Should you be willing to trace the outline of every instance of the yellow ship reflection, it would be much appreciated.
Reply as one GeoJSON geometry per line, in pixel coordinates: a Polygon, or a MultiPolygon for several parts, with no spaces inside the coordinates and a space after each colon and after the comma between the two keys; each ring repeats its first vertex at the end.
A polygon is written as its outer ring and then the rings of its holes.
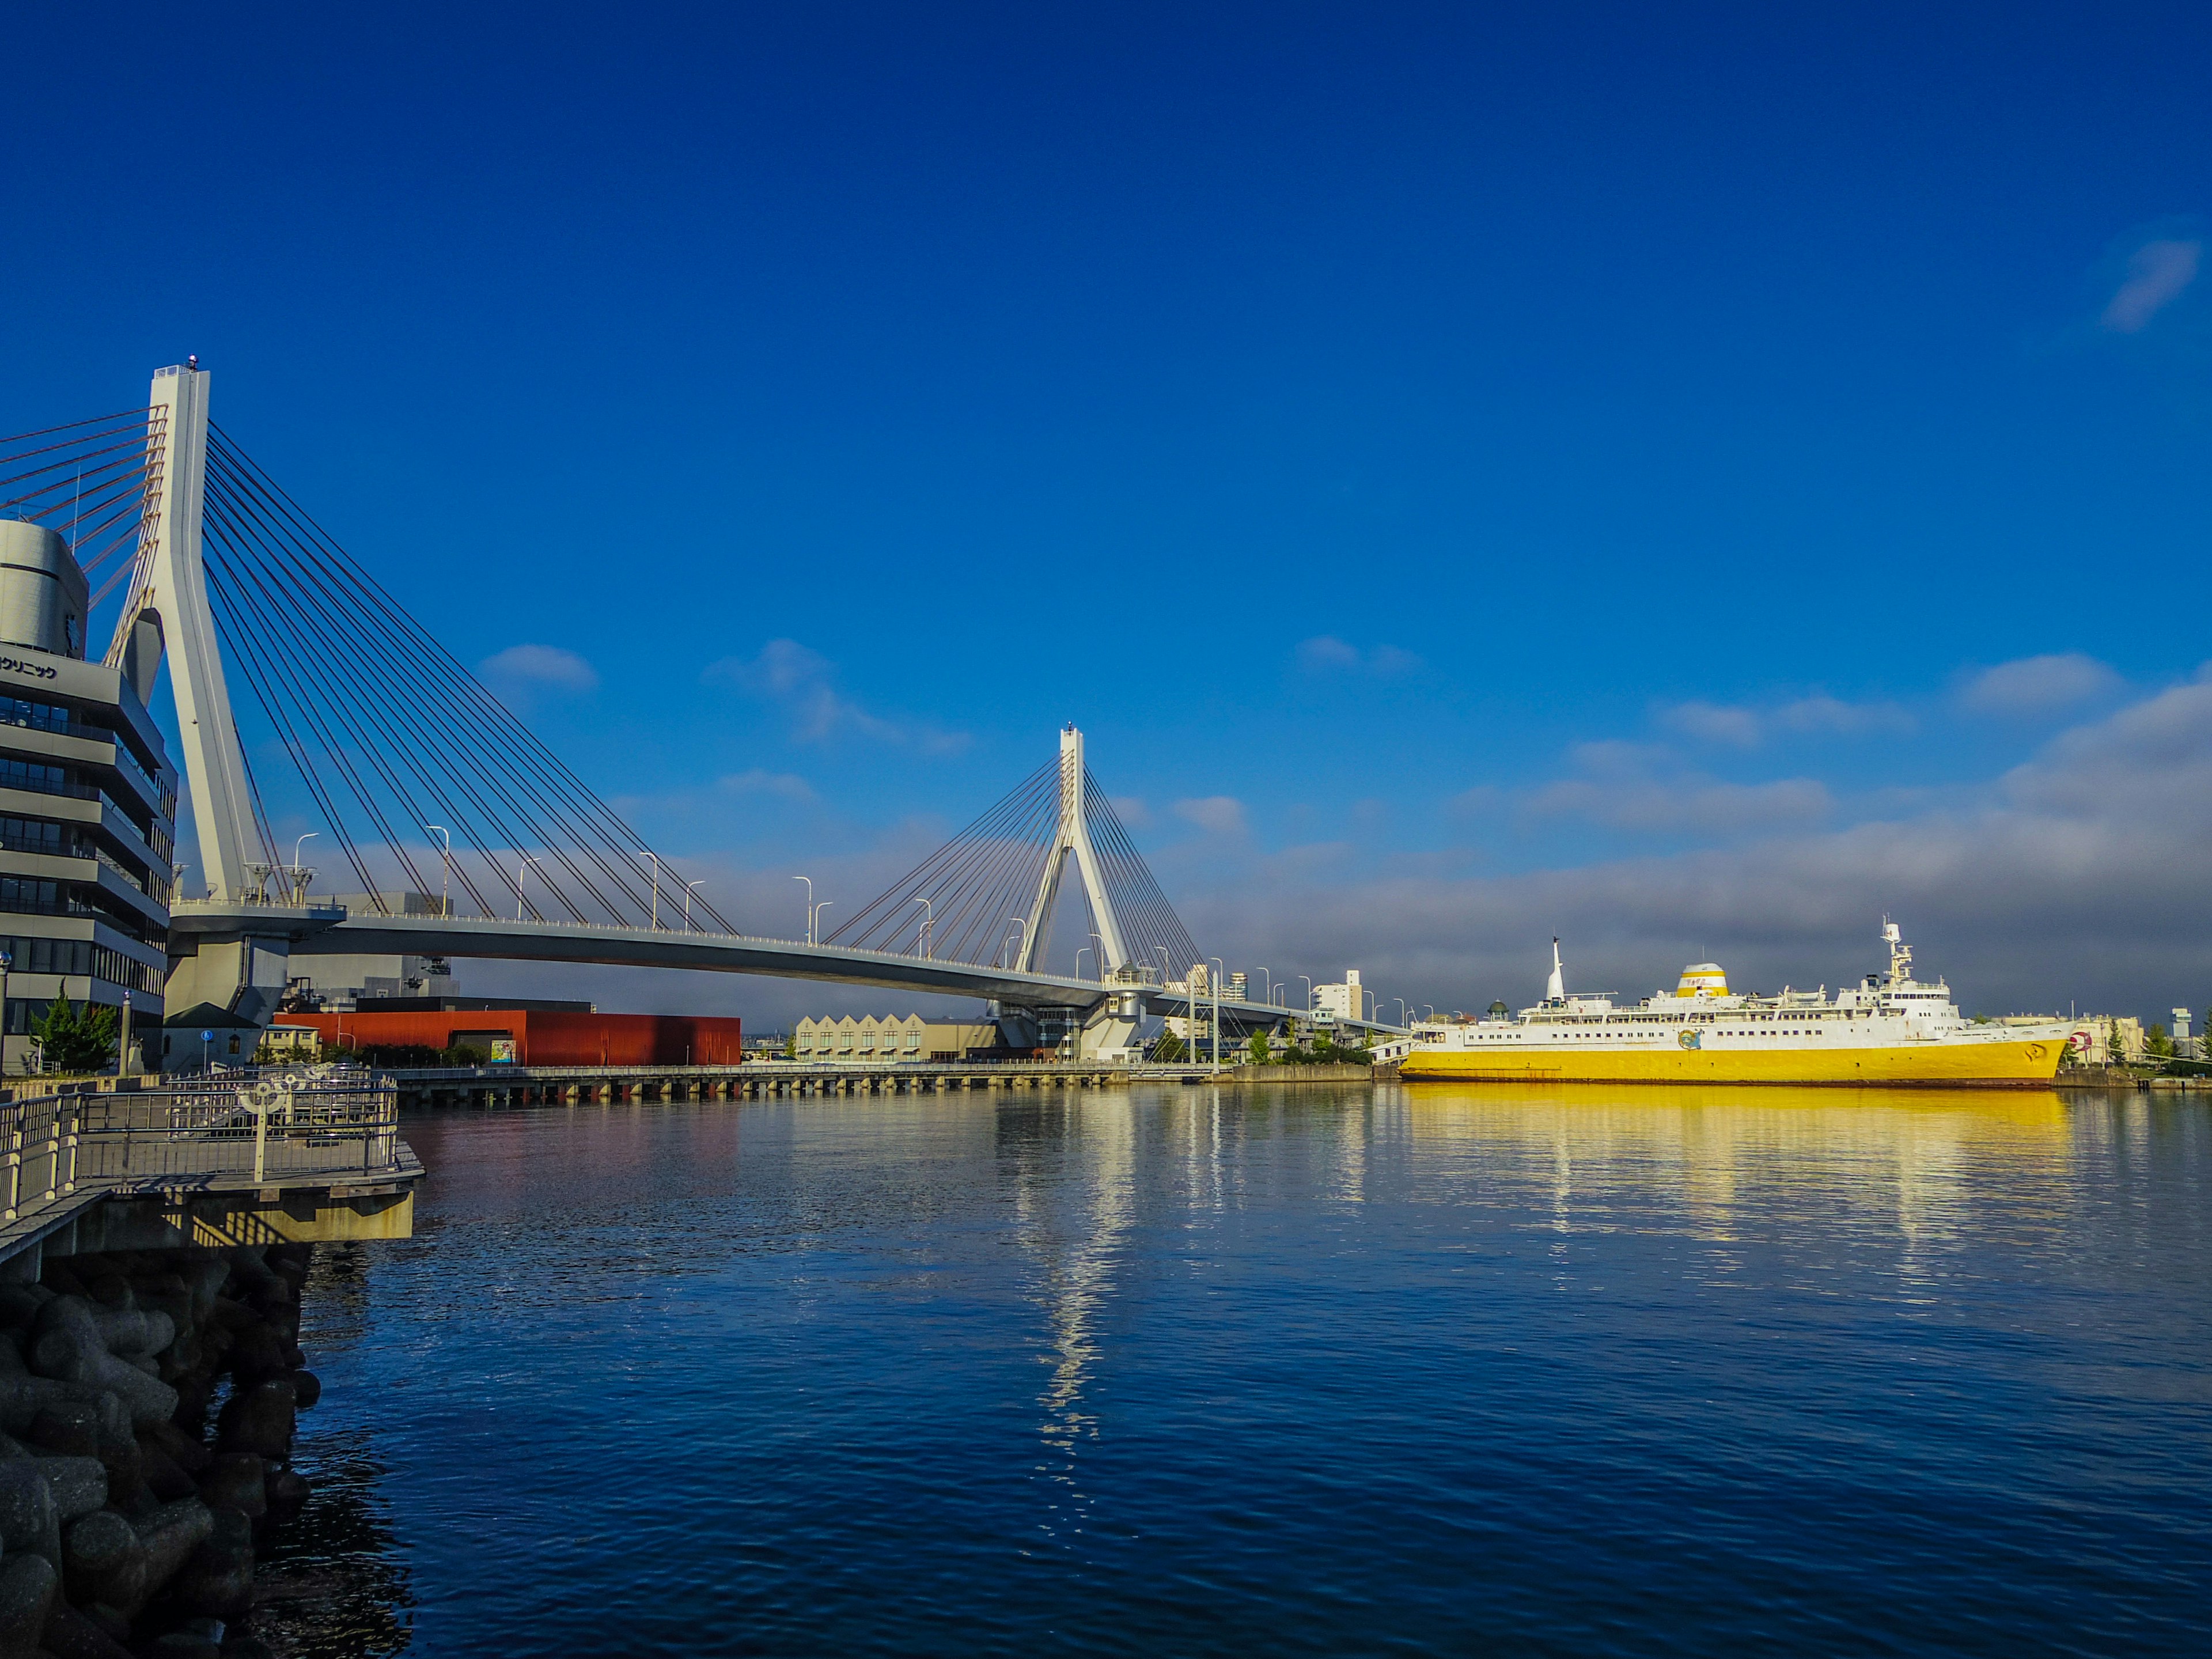
{"type": "Polygon", "coordinates": [[[1832,1218],[1840,1209],[1891,1222],[1909,1239],[1946,1234],[1954,1222],[1988,1226],[1993,1203],[2029,1230],[2059,1213],[2071,1196],[2075,1121],[2067,1103],[2055,1091],[1989,1093],[1936,1090],[1639,1085],[1573,1085],[1512,1087],[1425,1084],[1418,1090],[1378,1091],[1377,1109],[1403,1142],[1416,1179],[1509,1188],[1525,1203],[1546,1187],[1559,1227],[1657,1224],[1709,1238],[1732,1237],[1739,1214],[1752,1207],[1769,1221],[1794,1209],[1832,1218]]]}

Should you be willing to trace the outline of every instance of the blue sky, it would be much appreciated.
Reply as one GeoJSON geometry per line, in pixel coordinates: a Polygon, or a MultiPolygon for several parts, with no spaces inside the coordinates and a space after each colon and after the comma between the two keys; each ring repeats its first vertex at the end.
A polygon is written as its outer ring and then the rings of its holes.
{"type": "MultiPolygon", "coordinates": [[[[1292,975],[1360,963],[1394,992],[1449,1006],[1534,995],[1553,931],[1592,976],[1640,990],[1706,951],[1754,980],[1856,975],[1887,908],[1977,1005],[2110,1004],[2148,1015],[2211,1000],[2208,638],[2212,287],[2197,271],[2212,198],[2212,16],[2200,9],[1120,7],[413,9],[27,15],[9,137],[0,430],[121,406],[188,350],[213,369],[216,419],[655,840],[708,876],[741,926],[778,928],[803,866],[852,904],[1040,762],[1071,718],[1205,947],[1292,975]]],[[[609,1006],[728,1006],[773,1018],[817,994],[637,978],[609,986],[609,1006]]]]}

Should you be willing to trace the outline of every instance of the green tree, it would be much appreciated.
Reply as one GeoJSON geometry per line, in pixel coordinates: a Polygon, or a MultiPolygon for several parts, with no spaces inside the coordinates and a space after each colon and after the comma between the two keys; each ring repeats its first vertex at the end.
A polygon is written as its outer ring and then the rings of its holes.
{"type": "Polygon", "coordinates": [[[2118,1065],[2125,1063],[2126,1057],[2123,1043],[2122,1030],[2116,1018],[2109,1023],[2107,1037],[2108,1063],[2118,1065]]]}
{"type": "Polygon", "coordinates": [[[1251,1063],[1257,1065],[1266,1065],[1270,1063],[1272,1056],[1268,1037],[1265,1031],[1255,1031],[1251,1034],[1248,1045],[1251,1063]]]}
{"type": "Polygon", "coordinates": [[[1171,1032],[1163,1031],[1156,1042],[1153,1054],[1154,1060],[1166,1063],[1181,1063],[1187,1059],[1186,1046],[1182,1039],[1171,1032]]]}
{"type": "Polygon", "coordinates": [[[2172,1059],[2174,1053],[2173,1044],[2163,1024],[2154,1024],[2149,1029],[2147,1045],[2148,1053],[2152,1057],[2161,1060],[2172,1059]]]}
{"type": "Polygon", "coordinates": [[[118,1041],[116,1011],[97,1004],[78,1011],[64,994],[53,999],[42,1019],[32,1027],[32,1034],[40,1040],[46,1070],[68,1073],[89,1073],[101,1071],[114,1060],[118,1041]]]}

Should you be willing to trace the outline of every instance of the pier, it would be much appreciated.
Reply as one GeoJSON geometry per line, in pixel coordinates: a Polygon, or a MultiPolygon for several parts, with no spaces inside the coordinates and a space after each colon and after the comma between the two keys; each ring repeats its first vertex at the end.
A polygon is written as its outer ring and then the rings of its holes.
{"type": "Polygon", "coordinates": [[[41,1094],[18,1088],[0,1112],[0,1282],[35,1282],[46,1259],[85,1252],[191,1249],[407,1237],[411,1233],[413,1191],[424,1172],[398,1131],[398,1091],[388,1077],[343,1079],[245,1078],[147,1088],[132,1078],[41,1094]]]}

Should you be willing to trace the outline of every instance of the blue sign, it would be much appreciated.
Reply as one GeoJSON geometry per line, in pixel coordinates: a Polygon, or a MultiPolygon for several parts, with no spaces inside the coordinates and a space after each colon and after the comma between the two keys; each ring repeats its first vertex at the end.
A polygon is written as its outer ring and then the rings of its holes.
{"type": "Polygon", "coordinates": [[[211,1030],[204,1030],[201,1035],[204,1044],[211,1042],[215,1034],[211,1030]]]}

